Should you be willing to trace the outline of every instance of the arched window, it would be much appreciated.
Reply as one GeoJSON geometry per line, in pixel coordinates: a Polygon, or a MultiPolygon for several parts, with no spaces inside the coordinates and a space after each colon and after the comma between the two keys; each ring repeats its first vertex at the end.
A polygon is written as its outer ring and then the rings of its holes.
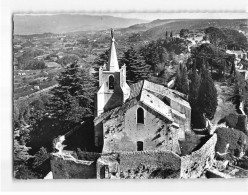
{"type": "Polygon", "coordinates": [[[114,78],[111,74],[109,77],[109,89],[114,89],[114,78]]]}
{"type": "Polygon", "coordinates": [[[140,106],[137,110],[137,123],[139,123],[144,124],[144,111],[140,106]]]}
{"type": "Polygon", "coordinates": [[[143,142],[142,141],[138,141],[137,144],[137,151],[143,151],[143,142]]]}

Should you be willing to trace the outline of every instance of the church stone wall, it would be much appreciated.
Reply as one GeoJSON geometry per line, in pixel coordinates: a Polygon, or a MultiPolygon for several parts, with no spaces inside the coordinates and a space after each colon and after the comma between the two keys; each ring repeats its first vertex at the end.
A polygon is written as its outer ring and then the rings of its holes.
{"type": "Polygon", "coordinates": [[[174,153],[170,151],[141,151],[139,152],[121,152],[119,155],[119,159],[120,177],[123,178],[149,178],[153,175],[155,175],[154,173],[162,170],[175,173],[180,171],[181,161],[180,157],[174,153]]]}
{"type": "Polygon", "coordinates": [[[168,122],[158,114],[148,107],[141,103],[139,103],[128,109],[125,113],[114,118],[108,120],[104,122],[103,126],[104,134],[104,143],[103,152],[107,152],[128,151],[137,151],[137,142],[139,141],[143,142],[143,150],[170,150],[180,154],[180,150],[178,140],[178,129],[171,127],[169,127],[171,122],[168,122]],[[136,112],[139,107],[142,107],[144,110],[144,124],[137,124],[137,117],[136,112]]]}

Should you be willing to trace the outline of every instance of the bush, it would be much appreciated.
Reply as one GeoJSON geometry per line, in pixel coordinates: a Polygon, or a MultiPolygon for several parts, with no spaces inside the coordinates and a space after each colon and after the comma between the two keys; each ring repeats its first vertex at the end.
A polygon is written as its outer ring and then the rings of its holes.
{"type": "Polygon", "coordinates": [[[225,121],[228,127],[229,126],[230,128],[234,128],[241,131],[247,135],[248,131],[247,133],[247,117],[246,115],[230,114],[226,117],[225,116],[225,121]]]}
{"type": "Polygon", "coordinates": [[[231,128],[235,128],[237,124],[238,120],[238,115],[236,114],[231,114],[225,117],[225,121],[228,127],[229,126],[231,128]]]}
{"type": "Polygon", "coordinates": [[[228,152],[230,152],[231,156],[235,156],[237,157],[239,156],[241,152],[243,152],[247,150],[247,146],[248,137],[242,132],[238,130],[229,128],[218,128],[216,131],[217,137],[217,141],[215,149],[216,149],[216,152],[224,153],[225,151],[226,145],[229,144],[229,148],[228,152]]]}

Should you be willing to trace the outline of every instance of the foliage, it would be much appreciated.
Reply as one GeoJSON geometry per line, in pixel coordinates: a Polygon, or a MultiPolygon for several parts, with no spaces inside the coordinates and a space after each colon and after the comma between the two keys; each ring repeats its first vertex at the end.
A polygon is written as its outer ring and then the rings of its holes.
{"type": "Polygon", "coordinates": [[[187,38],[189,33],[189,29],[181,29],[179,35],[180,33],[180,37],[183,38],[187,38]]]}
{"type": "Polygon", "coordinates": [[[191,57],[188,61],[187,67],[192,70],[193,66],[193,65],[192,61],[194,61],[198,70],[200,70],[203,68],[203,64],[209,63],[209,68],[211,68],[211,72],[215,69],[218,73],[220,78],[224,76],[226,71],[230,71],[231,74],[232,72],[232,68],[234,65],[234,56],[225,53],[225,51],[211,44],[210,44],[204,43],[206,44],[202,44],[198,47],[192,48],[191,53],[191,57]]]}
{"type": "Polygon", "coordinates": [[[159,40],[155,42],[155,41],[150,42],[150,43],[142,48],[141,47],[141,52],[144,57],[146,63],[150,65],[153,70],[155,70],[156,65],[160,64],[164,64],[168,63],[169,59],[169,54],[165,47],[163,47],[161,40],[159,40]]]}
{"type": "Polygon", "coordinates": [[[106,50],[97,57],[94,62],[95,65],[93,67],[95,72],[93,74],[95,81],[95,86],[98,87],[99,87],[99,70],[100,66],[104,66],[105,63],[107,65],[109,57],[110,51],[108,48],[107,50],[106,50]]]}
{"type": "Polygon", "coordinates": [[[141,41],[141,35],[138,33],[134,33],[130,35],[128,39],[129,42],[137,42],[141,41]]]}
{"type": "Polygon", "coordinates": [[[230,152],[230,154],[234,156],[239,157],[240,153],[246,151],[247,147],[248,147],[247,142],[248,144],[248,139],[246,135],[242,132],[238,130],[229,128],[217,128],[216,131],[217,136],[216,151],[217,151],[221,153],[225,152],[226,145],[229,144],[229,148],[228,152],[230,152]]]}
{"type": "Polygon", "coordinates": [[[144,59],[143,58],[140,54],[140,53],[136,51],[133,47],[132,47],[125,51],[123,56],[121,60],[121,64],[125,64],[126,66],[127,76],[126,74],[127,79],[127,83],[130,84],[135,83],[141,80],[148,79],[149,79],[150,75],[150,65],[146,64],[144,59]]]}
{"type": "Polygon", "coordinates": [[[230,49],[246,49],[248,46],[248,44],[247,39],[245,35],[241,33],[236,30],[232,29],[222,29],[222,30],[225,34],[227,38],[226,40],[227,48],[230,49]]]}
{"type": "Polygon", "coordinates": [[[188,95],[189,91],[189,87],[187,71],[186,65],[185,67],[183,64],[179,64],[176,77],[175,82],[175,89],[180,92],[185,94],[188,95]]]}
{"type": "Polygon", "coordinates": [[[221,29],[213,27],[207,27],[209,28],[205,29],[205,33],[206,33],[210,41],[210,43],[214,44],[215,46],[222,47],[226,47],[229,49],[234,49],[235,47],[235,50],[243,49],[247,48],[247,40],[245,36],[241,33],[236,30],[232,29],[221,29]]]}
{"type": "Polygon", "coordinates": [[[75,63],[67,67],[64,72],[62,72],[58,79],[58,86],[50,91],[53,95],[50,101],[49,108],[49,112],[52,117],[62,121],[81,122],[85,118],[93,115],[93,99],[95,90],[94,86],[93,79],[85,69],[79,69],[76,63],[75,63]]]}
{"type": "Polygon", "coordinates": [[[43,60],[39,60],[36,59],[28,61],[27,65],[22,69],[28,70],[32,70],[45,69],[46,67],[45,62],[43,60]]]}
{"type": "Polygon", "coordinates": [[[201,79],[201,77],[199,73],[198,75],[196,68],[193,68],[193,72],[189,75],[190,79],[189,88],[189,101],[191,108],[191,122],[193,126],[193,127],[198,128],[202,127],[203,123],[203,119],[200,113],[198,105],[198,96],[201,79]]]}
{"type": "Polygon", "coordinates": [[[62,72],[58,80],[59,85],[51,91],[51,94],[37,96],[37,97],[21,101],[15,101],[14,112],[14,126],[18,131],[21,137],[14,141],[16,154],[15,157],[14,162],[15,178],[42,178],[44,173],[45,172],[39,173],[40,170],[37,167],[42,164],[47,157],[48,152],[52,152],[52,142],[54,138],[67,132],[84,120],[85,118],[93,115],[93,95],[94,93],[93,80],[89,74],[88,70],[81,69],[74,64],[67,67],[64,72],[62,72]],[[26,159],[30,156],[34,156],[34,158],[26,159]]]}
{"type": "Polygon", "coordinates": [[[231,114],[227,116],[226,115],[225,119],[227,126],[229,126],[231,128],[235,128],[237,124],[238,120],[238,115],[236,114],[231,114]]]}
{"type": "Polygon", "coordinates": [[[197,72],[196,68],[193,68],[193,72],[191,73],[189,77],[190,77],[189,92],[189,102],[191,105],[191,107],[195,107],[197,103],[198,95],[201,79],[201,77],[199,73],[197,72]]]}
{"type": "Polygon", "coordinates": [[[30,147],[27,147],[21,138],[20,132],[19,131],[21,130],[15,130],[14,133],[14,151],[13,155],[14,159],[14,162],[18,163],[24,161],[26,161],[32,157],[33,156],[29,155],[28,151],[30,150],[30,147]]]}
{"type": "Polygon", "coordinates": [[[201,108],[201,112],[202,114],[205,113],[207,118],[208,118],[211,120],[213,118],[218,104],[217,99],[217,91],[215,87],[214,83],[207,69],[204,68],[201,75],[201,83],[199,88],[198,97],[197,103],[199,108],[201,108]]]}
{"type": "Polygon", "coordinates": [[[40,165],[49,158],[49,154],[46,149],[47,148],[41,147],[39,151],[36,153],[35,153],[34,157],[34,161],[33,165],[34,167],[38,167],[40,165]]]}
{"type": "Polygon", "coordinates": [[[13,161],[14,165],[13,169],[14,173],[14,177],[18,179],[25,179],[38,178],[37,174],[33,172],[32,171],[28,166],[28,162],[33,156],[29,154],[29,150],[32,148],[26,146],[26,139],[23,139],[23,134],[27,134],[28,132],[24,130],[25,126],[23,126],[23,127],[19,129],[15,129],[14,134],[13,154],[13,161]]]}
{"type": "Polygon", "coordinates": [[[77,55],[73,54],[68,54],[62,57],[62,58],[58,60],[58,63],[62,65],[62,66],[66,66],[71,64],[74,63],[74,62],[79,60],[79,57],[77,55]]]}
{"type": "MultiPolygon", "coordinates": [[[[30,69],[30,64],[31,66],[33,62],[34,64],[34,58],[38,56],[43,54],[44,52],[41,50],[26,50],[28,51],[24,51],[22,55],[17,58],[18,64],[18,69],[22,70],[23,69],[28,69],[27,67],[28,65],[30,69]]],[[[36,59],[35,64],[38,64],[37,60],[36,59]]]]}
{"type": "Polygon", "coordinates": [[[221,46],[225,45],[226,36],[224,32],[221,30],[217,28],[213,27],[209,27],[205,29],[205,32],[208,36],[210,43],[214,44],[216,46],[221,46]]]}
{"type": "Polygon", "coordinates": [[[244,111],[247,112],[248,98],[248,81],[246,81],[242,75],[237,71],[236,72],[234,79],[232,79],[233,84],[231,86],[232,90],[233,88],[233,92],[230,96],[232,97],[230,98],[236,106],[236,109],[239,110],[240,103],[243,102],[244,104],[244,111]]]}

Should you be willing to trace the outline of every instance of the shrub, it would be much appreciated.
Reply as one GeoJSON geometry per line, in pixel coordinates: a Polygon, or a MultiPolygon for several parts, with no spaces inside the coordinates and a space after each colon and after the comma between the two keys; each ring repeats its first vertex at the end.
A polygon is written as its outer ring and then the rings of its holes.
{"type": "Polygon", "coordinates": [[[238,115],[236,114],[231,114],[227,116],[226,115],[225,119],[227,126],[229,126],[231,128],[235,128],[237,124],[238,120],[238,115]]]}
{"type": "Polygon", "coordinates": [[[240,154],[240,152],[246,151],[248,138],[244,133],[238,130],[229,128],[218,128],[216,131],[217,137],[217,141],[215,149],[216,149],[216,152],[220,152],[221,153],[225,152],[226,145],[229,144],[229,148],[228,153],[229,151],[231,155],[234,156],[238,157],[240,154]]]}
{"type": "Polygon", "coordinates": [[[225,121],[228,127],[229,126],[230,128],[234,128],[241,131],[247,135],[248,131],[247,133],[247,117],[246,115],[230,114],[226,117],[225,116],[225,121]]]}

